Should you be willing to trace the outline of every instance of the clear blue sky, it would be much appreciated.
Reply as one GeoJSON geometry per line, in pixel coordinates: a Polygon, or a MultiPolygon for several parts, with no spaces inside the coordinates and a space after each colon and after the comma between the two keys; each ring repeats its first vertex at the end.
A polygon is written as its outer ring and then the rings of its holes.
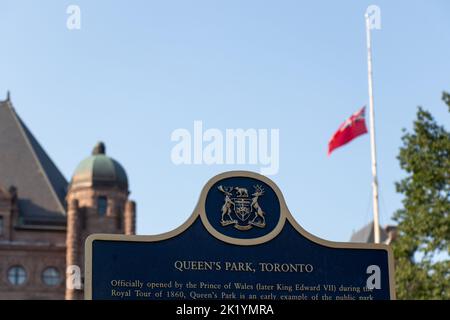
{"type": "Polygon", "coordinates": [[[394,183],[403,176],[396,159],[403,127],[410,128],[419,104],[432,112],[440,123],[449,125],[450,117],[441,100],[442,90],[450,90],[450,1],[210,1],[38,1],[0,0],[0,95],[10,89],[15,108],[64,174],[69,179],[78,163],[89,154],[98,139],[106,142],[108,154],[120,161],[128,172],[132,199],[138,202],[138,234],[155,234],[172,230],[185,221],[192,212],[204,183],[215,174],[232,169],[259,170],[259,166],[176,166],[171,162],[170,153],[174,143],[170,141],[171,132],[178,128],[192,129],[194,120],[202,120],[205,128],[280,128],[280,171],[271,177],[283,191],[289,208],[301,225],[313,234],[329,240],[346,241],[354,231],[371,220],[371,181],[369,136],[365,135],[327,158],[326,151],[328,140],[341,122],[368,101],[364,14],[367,5],[376,4],[381,8],[382,30],[373,32],[375,93],[382,225],[389,223],[393,212],[401,206],[401,196],[396,194],[394,183]],[[66,27],[66,9],[71,3],[81,7],[81,30],[69,31],[66,27]]]}

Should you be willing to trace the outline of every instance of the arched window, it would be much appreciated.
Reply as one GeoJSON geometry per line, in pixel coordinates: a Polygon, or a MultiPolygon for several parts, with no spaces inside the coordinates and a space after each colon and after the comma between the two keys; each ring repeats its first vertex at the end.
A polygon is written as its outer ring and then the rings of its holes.
{"type": "Polygon", "coordinates": [[[53,267],[49,267],[45,269],[42,274],[42,281],[48,286],[55,286],[59,285],[61,281],[61,277],[60,273],[57,268],[53,267]]]}
{"type": "Polygon", "coordinates": [[[118,205],[116,207],[116,225],[118,230],[122,229],[124,214],[123,216],[123,210],[122,206],[118,205]]]}
{"type": "Polygon", "coordinates": [[[105,196],[99,196],[97,199],[97,206],[98,214],[102,216],[106,215],[108,203],[107,205],[107,197],[105,196]]]}
{"type": "Polygon", "coordinates": [[[8,281],[13,285],[17,286],[21,285],[25,283],[27,279],[27,275],[25,269],[21,266],[12,266],[8,271],[8,281]]]}

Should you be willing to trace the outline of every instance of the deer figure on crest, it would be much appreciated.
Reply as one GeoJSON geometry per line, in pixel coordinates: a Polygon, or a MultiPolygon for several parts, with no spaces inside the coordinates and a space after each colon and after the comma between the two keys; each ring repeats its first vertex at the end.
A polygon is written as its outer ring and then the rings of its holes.
{"type": "Polygon", "coordinates": [[[253,196],[251,206],[255,211],[255,215],[251,222],[256,225],[260,227],[264,227],[266,225],[265,220],[265,213],[260,206],[258,202],[259,197],[263,195],[264,194],[264,190],[261,185],[256,185],[255,187],[254,185],[255,191],[252,195],[253,196]],[[255,221],[258,217],[260,221],[255,222],[255,221]]]}

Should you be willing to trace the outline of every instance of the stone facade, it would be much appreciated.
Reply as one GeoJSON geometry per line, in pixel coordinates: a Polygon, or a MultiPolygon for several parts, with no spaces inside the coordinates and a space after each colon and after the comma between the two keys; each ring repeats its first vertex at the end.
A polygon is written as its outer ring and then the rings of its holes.
{"type": "Polygon", "coordinates": [[[135,212],[136,204],[128,199],[128,190],[124,191],[114,186],[95,187],[91,186],[81,187],[71,186],[67,194],[67,224],[65,228],[51,227],[22,227],[18,224],[19,216],[19,211],[15,202],[15,194],[0,188],[0,219],[2,219],[0,237],[0,299],[83,299],[83,289],[66,287],[65,275],[67,266],[79,266],[82,276],[84,272],[84,242],[90,234],[97,233],[135,234],[135,212]],[[54,268],[60,276],[56,284],[47,284],[44,280],[44,271],[49,268],[54,268]],[[106,199],[106,209],[104,214],[99,214],[98,200],[101,196],[106,199]],[[26,279],[20,284],[13,282],[20,282],[21,272],[14,272],[13,267],[19,267],[24,270],[26,279]]]}
{"type": "MultiPolygon", "coordinates": [[[[2,275],[0,279],[0,299],[64,299],[65,289],[65,282],[63,277],[54,285],[47,285],[43,279],[44,271],[48,268],[54,268],[58,271],[60,275],[64,275],[66,262],[65,259],[66,250],[64,242],[55,241],[55,244],[45,243],[20,243],[14,242],[10,244],[0,244],[0,274],[2,275]],[[8,278],[8,273],[14,266],[21,266],[26,271],[26,279],[23,284],[17,285],[10,282],[8,278]]],[[[63,238],[61,233],[54,238],[63,238]]]]}
{"type": "MultiPolygon", "coordinates": [[[[84,266],[84,252],[83,248],[86,239],[90,234],[97,233],[124,234],[135,234],[135,203],[128,200],[128,192],[124,192],[116,188],[100,188],[84,187],[82,188],[72,188],[68,194],[67,201],[69,205],[67,219],[68,218],[66,243],[67,253],[67,266],[71,265],[84,266]],[[107,208],[105,214],[100,215],[97,200],[101,197],[107,198],[107,208]]],[[[65,298],[69,300],[82,298],[82,291],[67,288],[65,298]]]]}
{"type": "Polygon", "coordinates": [[[81,162],[68,185],[65,179],[15,112],[9,99],[0,103],[0,191],[0,299],[83,299],[84,295],[82,285],[84,270],[84,241],[91,233],[135,234],[136,204],[129,200],[128,180],[125,171],[117,161],[106,156],[104,143],[100,143],[95,147],[92,155],[81,162]],[[81,282],[81,286],[73,285],[81,282]]]}
{"type": "Polygon", "coordinates": [[[15,195],[0,188],[0,218],[4,221],[1,225],[2,229],[0,233],[0,299],[64,299],[65,285],[63,276],[58,283],[50,286],[45,284],[43,277],[44,271],[48,268],[55,268],[60,275],[64,275],[65,271],[66,259],[65,231],[56,229],[52,230],[39,230],[17,226],[15,223],[18,219],[18,210],[15,195]],[[14,279],[19,279],[21,274],[15,274],[11,268],[21,267],[25,273],[26,280],[22,283],[14,283],[14,279]]]}

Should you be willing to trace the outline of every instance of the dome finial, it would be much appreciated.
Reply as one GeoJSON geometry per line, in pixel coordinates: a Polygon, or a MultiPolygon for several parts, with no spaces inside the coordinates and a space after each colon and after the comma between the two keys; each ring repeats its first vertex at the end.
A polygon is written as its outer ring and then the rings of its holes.
{"type": "Polygon", "coordinates": [[[103,156],[106,152],[106,148],[104,143],[100,141],[95,146],[92,152],[92,155],[96,155],[103,154],[103,156]]]}

